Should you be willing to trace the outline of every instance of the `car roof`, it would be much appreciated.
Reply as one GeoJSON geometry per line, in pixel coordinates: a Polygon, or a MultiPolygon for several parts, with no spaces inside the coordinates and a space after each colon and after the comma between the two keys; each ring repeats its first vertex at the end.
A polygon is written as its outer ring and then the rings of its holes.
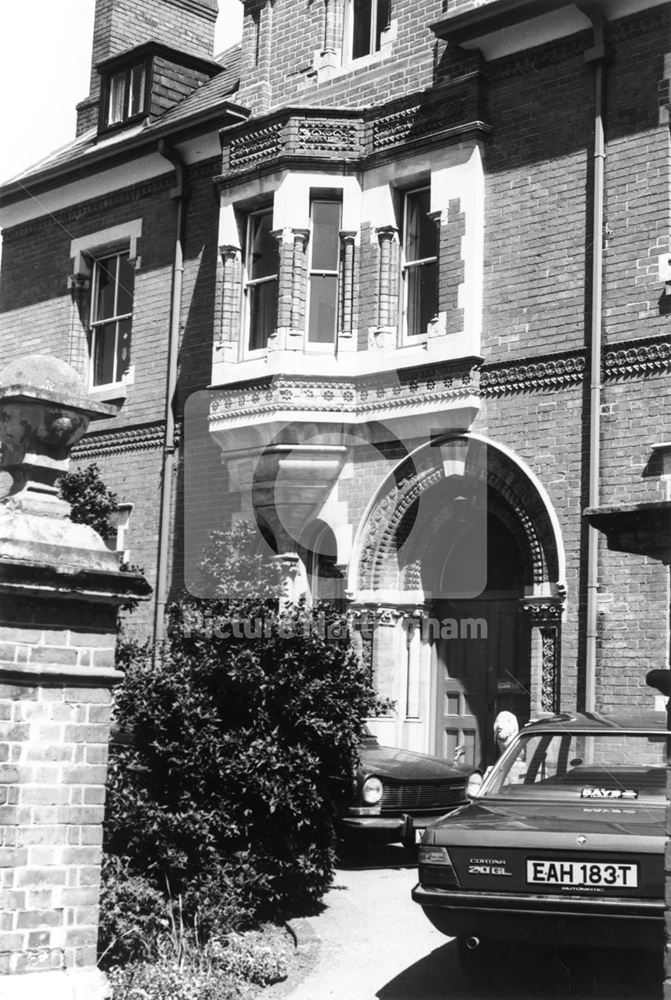
{"type": "Polygon", "coordinates": [[[639,711],[613,714],[567,712],[532,720],[525,726],[521,732],[580,730],[603,731],[614,729],[624,731],[637,731],[664,730],[668,729],[667,712],[641,708],[639,711]]]}

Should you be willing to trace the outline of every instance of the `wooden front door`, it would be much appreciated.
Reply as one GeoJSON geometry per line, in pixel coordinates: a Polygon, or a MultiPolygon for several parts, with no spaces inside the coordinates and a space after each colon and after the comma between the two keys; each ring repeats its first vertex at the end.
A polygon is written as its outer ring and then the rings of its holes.
{"type": "Polygon", "coordinates": [[[463,748],[460,761],[474,767],[485,766],[495,760],[498,753],[493,736],[493,724],[498,711],[513,711],[521,727],[529,718],[530,646],[526,617],[519,612],[519,594],[485,593],[475,600],[439,602],[434,613],[442,623],[440,636],[435,638],[437,688],[436,755],[453,760],[458,746],[463,748]]]}

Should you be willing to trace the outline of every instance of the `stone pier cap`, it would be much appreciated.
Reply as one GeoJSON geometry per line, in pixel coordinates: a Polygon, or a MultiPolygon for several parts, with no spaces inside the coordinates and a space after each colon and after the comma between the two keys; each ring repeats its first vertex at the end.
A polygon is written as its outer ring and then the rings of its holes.
{"type": "Polygon", "coordinates": [[[116,408],[89,400],[79,375],[71,366],[53,356],[33,354],[10,363],[0,374],[0,592],[18,594],[47,587],[62,595],[122,604],[131,598],[143,599],[151,590],[141,574],[121,571],[117,554],[109,549],[99,535],[89,526],[71,522],[71,506],[59,496],[57,479],[70,468],[70,452],[86,432],[91,421],[115,417],[116,408]]]}

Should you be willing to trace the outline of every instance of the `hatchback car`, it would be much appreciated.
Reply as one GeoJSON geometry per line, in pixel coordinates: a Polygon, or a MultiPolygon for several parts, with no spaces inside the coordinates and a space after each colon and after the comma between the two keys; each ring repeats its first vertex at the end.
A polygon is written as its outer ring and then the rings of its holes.
{"type": "Polygon", "coordinates": [[[336,826],[339,837],[348,844],[403,842],[408,848],[417,844],[429,824],[466,802],[466,787],[469,775],[469,769],[433,756],[381,745],[372,733],[366,728],[360,744],[360,762],[350,790],[336,801],[337,818],[336,826]]]}
{"type": "Polygon", "coordinates": [[[447,935],[457,937],[461,961],[467,973],[477,979],[498,966],[513,943],[557,947],[576,946],[659,949],[663,947],[666,744],[669,734],[665,715],[652,713],[629,718],[565,714],[527,725],[486,776],[479,789],[469,788],[470,802],[426,831],[419,849],[419,883],[411,893],[433,925],[447,935]]]}

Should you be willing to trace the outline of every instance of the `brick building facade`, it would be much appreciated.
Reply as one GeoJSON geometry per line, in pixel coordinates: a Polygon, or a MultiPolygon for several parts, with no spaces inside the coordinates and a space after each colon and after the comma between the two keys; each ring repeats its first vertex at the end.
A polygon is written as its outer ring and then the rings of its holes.
{"type": "Polygon", "coordinates": [[[649,704],[646,670],[669,665],[668,569],[650,558],[613,551],[583,516],[584,509],[666,499],[671,305],[668,3],[646,0],[452,2],[285,0],[246,2],[241,46],[212,58],[215,3],[208,0],[97,0],[91,91],[79,107],[78,136],[71,145],[1,190],[3,362],[31,351],[52,352],[80,369],[94,399],[117,403],[118,416],[86,435],[77,457],[100,464],[105,482],[132,506],[122,545],[155,586],[154,610],[135,612],[134,628],[161,632],[164,604],[193,574],[207,531],[253,515],[271,551],[291,556],[306,592],[343,598],[357,615],[379,687],[396,702],[395,712],[375,723],[384,742],[451,755],[458,744],[472,762],[489,756],[492,717],[504,707],[524,721],[533,711],[649,704]]]}

